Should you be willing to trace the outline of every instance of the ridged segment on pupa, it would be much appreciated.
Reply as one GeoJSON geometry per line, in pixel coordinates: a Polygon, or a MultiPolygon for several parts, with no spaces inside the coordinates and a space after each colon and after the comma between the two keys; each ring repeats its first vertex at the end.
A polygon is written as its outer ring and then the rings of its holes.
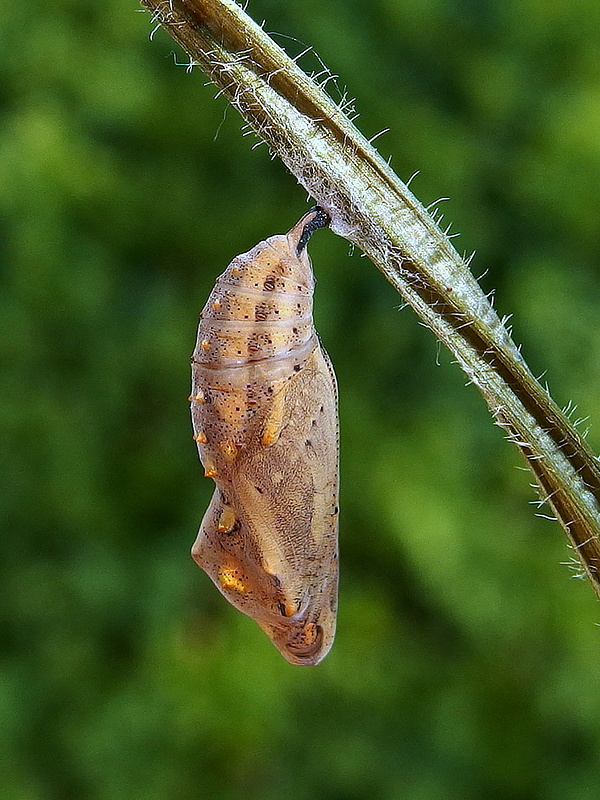
{"type": "Polygon", "coordinates": [[[287,660],[294,664],[315,665],[330,649],[335,633],[338,575],[337,534],[338,510],[338,431],[336,382],[332,367],[314,329],[312,318],[313,273],[305,245],[313,231],[330,223],[327,214],[316,206],[285,235],[274,236],[234,259],[220,276],[202,312],[192,362],[192,392],[190,397],[194,435],[206,475],[214,479],[216,488],[191,554],[230,602],[260,625],[287,660]]]}

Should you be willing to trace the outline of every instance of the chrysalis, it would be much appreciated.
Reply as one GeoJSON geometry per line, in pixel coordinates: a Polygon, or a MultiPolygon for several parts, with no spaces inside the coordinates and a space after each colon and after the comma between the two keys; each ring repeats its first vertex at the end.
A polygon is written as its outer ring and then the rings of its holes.
{"type": "Polygon", "coordinates": [[[193,558],[234,606],[255,620],[290,663],[314,666],[329,652],[335,633],[338,574],[337,532],[338,512],[338,433],[336,380],[331,363],[317,336],[312,321],[313,272],[305,246],[314,230],[329,225],[329,217],[320,207],[313,208],[285,235],[275,235],[234,259],[219,278],[201,314],[196,347],[192,359],[191,411],[194,436],[206,474],[217,486],[192,549],[193,558]]]}

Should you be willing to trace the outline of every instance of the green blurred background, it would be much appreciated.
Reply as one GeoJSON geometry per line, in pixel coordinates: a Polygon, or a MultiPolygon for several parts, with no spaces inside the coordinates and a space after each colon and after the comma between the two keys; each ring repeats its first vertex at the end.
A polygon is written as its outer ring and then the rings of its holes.
{"type": "MultiPolygon", "coordinates": [[[[465,376],[369,262],[327,231],[310,242],[317,278],[316,321],[339,378],[341,425],[341,589],[338,636],[329,657],[315,669],[290,667],[253,622],[232,610],[187,555],[212,490],[197,461],[186,400],[197,315],[215,278],[231,258],[270,234],[286,231],[307,208],[305,193],[267,151],[241,135],[239,118],[197,72],[173,64],[187,61],[162,31],[150,42],[151,19],[131,0],[55,0],[50,4],[5,3],[0,11],[0,238],[1,458],[0,797],[12,800],[280,800],[466,800],[596,800],[600,762],[600,609],[588,584],[570,577],[570,553],[558,525],[536,516],[529,476],[465,376]]],[[[499,314],[513,314],[515,337],[535,374],[544,373],[558,404],[576,403],[595,451],[600,450],[600,6],[596,0],[302,0],[250,0],[249,11],[293,56],[311,43],[356,102],[365,135],[391,128],[376,144],[404,179],[421,170],[411,187],[424,204],[449,195],[444,211],[461,235],[455,242],[460,252],[478,251],[472,268],[486,290],[495,289],[499,314]]],[[[300,66],[320,70],[317,59],[305,56],[300,66]]]]}

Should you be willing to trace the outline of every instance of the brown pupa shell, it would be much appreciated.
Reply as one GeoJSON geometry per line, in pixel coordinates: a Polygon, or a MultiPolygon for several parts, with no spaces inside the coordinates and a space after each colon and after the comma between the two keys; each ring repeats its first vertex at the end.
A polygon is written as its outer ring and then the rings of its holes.
{"type": "Polygon", "coordinates": [[[234,259],[219,278],[201,314],[196,347],[192,359],[191,411],[194,436],[206,475],[214,479],[216,488],[192,549],[193,558],[234,606],[255,620],[289,662],[314,666],[329,652],[335,633],[338,575],[337,531],[338,515],[338,431],[336,379],[329,359],[320,343],[312,322],[313,273],[305,245],[313,231],[330,223],[325,211],[315,206],[285,235],[274,236],[234,259]]]}

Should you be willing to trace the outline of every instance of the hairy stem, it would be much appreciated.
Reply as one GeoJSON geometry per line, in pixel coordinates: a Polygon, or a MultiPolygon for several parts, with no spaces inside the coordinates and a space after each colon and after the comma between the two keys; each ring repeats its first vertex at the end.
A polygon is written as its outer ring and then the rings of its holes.
{"type": "Polygon", "coordinates": [[[465,263],[437,223],[346,116],[318,85],[232,0],[140,0],[190,57],[190,65],[200,67],[229,99],[242,116],[330,216],[332,230],[357,245],[367,255],[456,358],[472,382],[479,388],[496,420],[523,455],[539,485],[542,499],[551,506],[595,591],[600,598],[600,470],[598,460],[533,375],[465,263]]]}

